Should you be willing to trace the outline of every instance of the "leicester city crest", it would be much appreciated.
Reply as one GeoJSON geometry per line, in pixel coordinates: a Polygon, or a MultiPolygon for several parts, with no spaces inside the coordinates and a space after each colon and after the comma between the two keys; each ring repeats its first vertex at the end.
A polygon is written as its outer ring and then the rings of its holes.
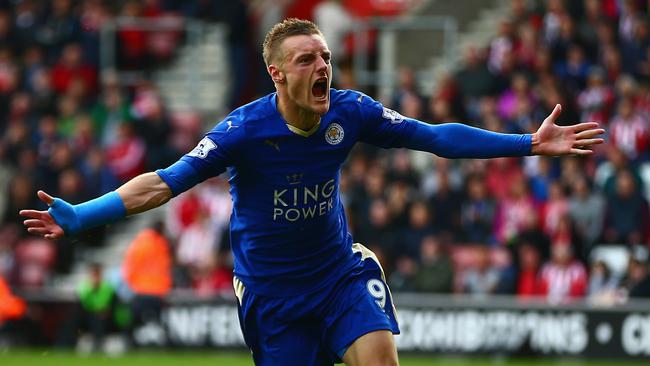
{"type": "Polygon", "coordinates": [[[329,144],[334,145],[338,144],[343,140],[344,136],[344,131],[342,127],[337,123],[331,123],[328,127],[326,132],[325,135],[325,139],[329,144]]]}

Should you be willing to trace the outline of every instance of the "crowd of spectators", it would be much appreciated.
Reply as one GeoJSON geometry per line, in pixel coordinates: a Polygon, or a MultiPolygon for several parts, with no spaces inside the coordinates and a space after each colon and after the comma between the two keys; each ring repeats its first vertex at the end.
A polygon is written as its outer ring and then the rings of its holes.
{"type": "MultiPolygon", "coordinates": [[[[198,120],[194,117],[177,122],[178,117],[168,111],[155,84],[145,78],[128,85],[123,84],[116,70],[99,70],[100,30],[104,23],[117,19],[179,17],[196,11],[209,18],[209,12],[202,13],[196,2],[150,1],[55,0],[49,1],[22,0],[18,1],[0,1],[0,190],[0,274],[16,287],[36,287],[51,283],[52,273],[68,273],[83,248],[103,245],[104,229],[98,229],[75,238],[70,238],[54,243],[25,235],[18,210],[26,207],[45,208],[34,196],[38,188],[72,202],[77,203],[113,190],[127,180],[145,171],[163,167],[176,160],[190,146],[185,146],[187,140],[195,140],[198,135],[182,139],[177,137],[193,128],[198,131],[198,120]]],[[[179,32],[149,32],[127,24],[116,32],[118,71],[160,64],[173,57],[172,51],[181,40],[179,32]]],[[[145,76],[152,66],[141,69],[145,76]]]]}
{"type": "Polygon", "coordinates": [[[342,175],[342,186],[355,239],[370,246],[382,259],[394,291],[452,292],[474,294],[516,294],[523,298],[541,296],[554,303],[583,299],[613,302],[622,301],[628,296],[648,296],[648,247],[650,243],[650,215],[648,204],[650,181],[650,72],[650,42],[648,2],[631,0],[617,1],[596,0],[574,1],[551,0],[539,2],[511,0],[511,14],[502,20],[497,36],[485,47],[478,45],[464,49],[464,63],[455,73],[441,76],[431,95],[420,95],[411,69],[400,69],[398,90],[382,102],[406,115],[433,123],[458,122],[507,133],[533,133],[558,102],[564,107],[558,124],[571,124],[581,121],[597,121],[607,130],[606,143],[587,158],[571,156],[560,158],[536,157],[452,161],[406,151],[388,152],[362,147],[353,153],[342,175]],[[619,245],[629,258],[628,269],[610,268],[610,262],[590,260],[601,246],[619,245]],[[430,276],[434,265],[436,275],[447,279],[445,285],[421,278],[430,276]]]}
{"type": "MultiPolygon", "coordinates": [[[[555,304],[585,298],[597,302],[619,302],[629,296],[649,296],[650,194],[650,32],[648,3],[634,0],[535,1],[511,0],[511,14],[503,20],[497,37],[489,44],[466,48],[461,69],[440,78],[429,96],[419,93],[412,69],[400,69],[398,90],[381,102],[407,116],[432,123],[461,122],[496,131],[515,133],[532,133],[558,102],[564,107],[559,124],[597,120],[607,131],[607,143],[589,157],[535,157],[482,160],[450,160],[407,150],[381,150],[363,144],[354,149],[341,174],[341,192],[353,236],[376,252],[384,267],[392,290],[435,293],[515,294],[523,298],[542,297],[555,304]],[[625,269],[611,268],[606,260],[590,260],[601,245],[620,245],[628,255],[625,269]]],[[[0,196],[0,276],[16,287],[47,286],[50,272],[68,273],[81,248],[104,245],[105,228],[54,243],[25,235],[17,211],[26,207],[45,208],[36,199],[37,188],[75,204],[111,190],[135,175],[173,163],[199,136],[177,138],[184,124],[168,111],[154,83],[144,79],[128,87],[121,84],[116,73],[98,73],[98,30],[102,22],[116,16],[195,16],[216,20],[203,8],[212,2],[63,0],[44,1],[0,1],[0,187],[7,192],[0,196]]],[[[231,293],[232,258],[227,231],[231,206],[226,177],[217,177],[187,192],[166,205],[165,229],[145,231],[131,245],[167,253],[160,267],[166,275],[153,294],[158,299],[173,287],[191,289],[200,297],[231,293]]],[[[160,44],[134,29],[125,31],[120,66],[134,69],[173,56],[148,43],[160,44]]],[[[266,1],[231,2],[233,13],[245,15],[263,35],[264,24],[287,13],[264,12],[266,1]]],[[[121,276],[133,293],[138,277],[133,263],[152,257],[133,248],[125,260],[121,276]]],[[[337,1],[323,1],[313,7],[315,19],[347,10],[337,1]]],[[[241,79],[231,102],[235,104],[247,92],[268,91],[268,84],[249,86],[241,79]]],[[[356,87],[345,62],[335,65],[339,72],[335,87],[356,87]]],[[[232,62],[260,49],[240,50],[249,37],[231,39],[232,62]]],[[[331,27],[336,38],[343,37],[344,28],[331,27]]],[[[145,291],[144,303],[158,303],[145,291]]],[[[340,44],[337,54],[348,57],[340,44]]]]}

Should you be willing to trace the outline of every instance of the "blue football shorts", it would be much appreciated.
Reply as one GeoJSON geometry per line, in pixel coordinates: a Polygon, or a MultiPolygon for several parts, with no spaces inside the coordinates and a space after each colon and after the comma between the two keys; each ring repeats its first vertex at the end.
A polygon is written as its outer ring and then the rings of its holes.
{"type": "Polygon", "coordinates": [[[383,271],[374,253],[359,244],[353,244],[353,251],[362,261],[362,267],[343,278],[334,285],[315,292],[297,296],[277,298],[257,295],[247,291],[238,279],[234,279],[235,291],[238,299],[240,323],[246,343],[250,349],[257,366],[312,366],[331,365],[342,362],[341,358],[350,345],[358,338],[370,332],[380,330],[388,330],[395,334],[399,333],[395,310],[390,292],[385,280],[383,271]]]}

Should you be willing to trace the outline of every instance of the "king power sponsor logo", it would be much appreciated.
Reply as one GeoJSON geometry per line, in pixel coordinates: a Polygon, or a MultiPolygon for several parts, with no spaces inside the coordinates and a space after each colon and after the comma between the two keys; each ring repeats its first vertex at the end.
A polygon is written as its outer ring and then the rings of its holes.
{"type": "MultiPolygon", "coordinates": [[[[273,193],[273,221],[285,220],[291,222],[295,222],[322,216],[329,214],[333,208],[333,198],[336,187],[335,180],[331,179],[325,182],[311,185],[296,185],[292,187],[279,189],[275,189],[273,193]]],[[[299,178],[302,179],[302,174],[299,178]]]]}

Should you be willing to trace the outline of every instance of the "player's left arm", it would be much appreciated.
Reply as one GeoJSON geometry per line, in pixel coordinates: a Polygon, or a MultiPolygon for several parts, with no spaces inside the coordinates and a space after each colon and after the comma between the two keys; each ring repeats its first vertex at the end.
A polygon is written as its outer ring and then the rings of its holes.
{"type": "Polygon", "coordinates": [[[431,125],[416,121],[410,121],[415,124],[413,133],[404,137],[401,142],[405,147],[419,150],[428,151],[447,158],[485,158],[534,155],[545,155],[554,156],[571,154],[584,155],[592,153],[591,147],[604,141],[598,136],[604,133],[604,129],[598,128],[598,123],[594,122],[581,123],[570,126],[558,126],[555,122],[561,111],[559,103],[553,111],[542,123],[538,130],[532,134],[510,134],[498,133],[455,123],[449,124],[431,125]]]}
{"type": "Polygon", "coordinates": [[[532,134],[508,134],[494,132],[458,123],[446,123],[435,125],[404,117],[374,102],[370,106],[367,115],[365,132],[362,136],[361,140],[385,147],[405,147],[411,149],[430,152],[445,158],[487,158],[534,155],[549,155],[553,156],[571,154],[584,155],[592,153],[591,146],[604,142],[599,136],[605,132],[594,122],[582,123],[570,126],[559,126],[554,123],[561,111],[561,106],[557,105],[553,111],[543,122],[538,130],[532,134]]]}

